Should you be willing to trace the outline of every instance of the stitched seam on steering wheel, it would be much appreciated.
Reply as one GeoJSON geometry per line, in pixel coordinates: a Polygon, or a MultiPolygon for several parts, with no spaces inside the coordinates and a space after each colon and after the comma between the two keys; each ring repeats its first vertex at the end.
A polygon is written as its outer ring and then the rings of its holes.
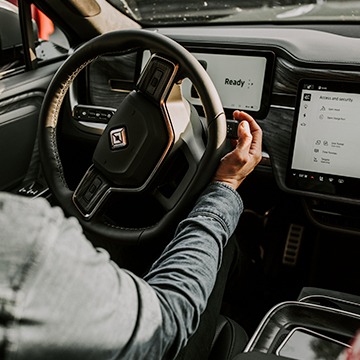
{"type": "Polygon", "coordinates": [[[149,229],[153,226],[137,228],[122,227],[117,225],[111,224],[109,222],[105,221],[104,222],[105,225],[115,229],[121,230],[125,230],[136,231],[140,230],[140,231],[149,229]]]}
{"type": "Polygon", "coordinates": [[[65,187],[69,187],[66,182],[62,165],[56,142],[56,128],[60,112],[61,107],[64,99],[70,86],[80,72],[87,66],[94,61],[94,58],[88,60],[79,66],[67,79],[61,86],[59,90],[56,94],[54,98],[54,105],[52,108],[53,110],[51,114],[48,118],[50,121],[50,128],[52,129],[50,139],[51,150],[55,159],[57,169],[58,169],[60,179],[65,187]]]}
{"type": "Polygon", "coordinates": [[[56,165],[59,175],[60,178],[62,182],[65,187],[69,187],[68,186],[66,182],[62,165],[59,153],[57,150],[56,139],[56,130],[55,128],[51,128],[50,138],[50,142],[54,158],[55,158],[56,165]]]}

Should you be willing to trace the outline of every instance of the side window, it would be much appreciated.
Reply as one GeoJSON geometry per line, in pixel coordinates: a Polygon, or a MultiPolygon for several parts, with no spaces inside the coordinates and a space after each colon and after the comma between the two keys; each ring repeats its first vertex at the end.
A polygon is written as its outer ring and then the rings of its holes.
{"type": "MultiPolygon", "coordinates": [[[[20,22],[19,9],[20,2],[25,0],[0,0],[0,79],[20,71],[26,70],[27,65],[24,53],[23,40],[21,29],[25,24],[20,22]]],[[[42,12],[33,4],[31,6],[31,19],[26,29],[30,29],[32,33],[33,44],[35,53],[34,57],[37,65],[46,61],[50,61],[67,54],[69,47],[68,42],[63,32],[42,12]]]]}

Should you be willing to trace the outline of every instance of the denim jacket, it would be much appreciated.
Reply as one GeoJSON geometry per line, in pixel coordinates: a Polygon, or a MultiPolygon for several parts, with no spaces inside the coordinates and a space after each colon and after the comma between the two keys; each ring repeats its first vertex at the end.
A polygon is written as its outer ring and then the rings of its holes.
{"type": "Polygon", "coordinates": [[[187,218],[179,224],[174,238],[143,279],[116,265],[103,249],[95,249],[85,237],[77,220],[73,218],[67,219],[59,208],[51,208],[44,199],[32,200],[0,192],[0,359],[8,360],[75,359],[155,359],[172,358],[185,344],[198,325],[200,316],[204,309],[216,278],[216,274],[221,262],[223,248],[236,226],[243,207],[239,194],[226,185],[221,183],[212,183],[206,189],[187,218]]]}

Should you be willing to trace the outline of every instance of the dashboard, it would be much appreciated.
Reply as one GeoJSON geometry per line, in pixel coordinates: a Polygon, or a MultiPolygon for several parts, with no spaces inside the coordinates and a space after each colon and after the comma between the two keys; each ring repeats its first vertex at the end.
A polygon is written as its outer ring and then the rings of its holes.
{"type": "MultiPolygon", "coordinates": [[[[262,27],[187,27],[152,29],[170,37],[182,44],[196,57],[208,72],[218,90],[228,119],[232,118],[232,111],[237,108],[247,111],[257,119],[263,131],[264,155],[271,160],[265,164],[270,167],[277,184],[282,191],[305,198],[311,215],[325,227],[333,224],[333,217],[326,218],[322,206],[326,201],[326,209],[332,203],[335,215],[353,214],[360,202],[360,163],[356,160],[360,150],[359,138],[360,120],[357,110],[360,106],[360,38],[317,29],[262,27]]],[[[142,67],[149,55],[141,52],[104,56],[91,65],[82,80],[88,83],[88,93],[81,95],[74,90],[73,102],[74,116],[81,126],[92,127],[99,119],[105,124],[125,96],[134,89],[142,67]]],[[[197,94],[191,84],[183,82],[183,95],[195,106],[199,105],[197,94]]],[[[355,220],[350,228],[358,227],[355,220]]]]}

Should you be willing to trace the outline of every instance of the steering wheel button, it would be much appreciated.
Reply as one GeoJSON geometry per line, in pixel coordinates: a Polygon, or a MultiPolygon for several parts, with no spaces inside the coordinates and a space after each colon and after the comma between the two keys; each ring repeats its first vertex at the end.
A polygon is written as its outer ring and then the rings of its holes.
{"type": "Polygon", "coordinates": [[[156,86],[158,83],[158,81],[159,83],[163,75],[163,71],[159,69],[158,68],[155,72],[154,76],[154,80],[156,80],[156,86]]]}
{"type": "Polygon", "coordinates": [[[151,85],[152,86],[155,88],[157,86],[158,82],[159,82],[157,78],[154,77],[152,80],[151,85]]]}
{"type": "Polygon", "coordinates": [[[95,190],[96,190],[101,186],[102,182],[102,180],[98,177],[94,179],[93,184],[95,186],[95,190]]]}
{"type": "Polygon", "coordinates": [[[88,188],[84,196],[84,200],[87,202],[90,202],[91,200],[97,192],[100,187],[102,183],[101,179],[97,177],[98,178],[95,178],[88,188]]]}
{"type": "Polygon", "coordinates": [[[90,202],[90,201],[93,196],[93,194],[89,191],[87,191],[83,198],[86,202],[90,202]]]}
{"type": "Polygon", "coordinates": [[[160,69],[156,69],[150,82],[149,83],[147,90],[149,93],[153,95],[155,92],[162,78],[164,73],[160,69]]]}

